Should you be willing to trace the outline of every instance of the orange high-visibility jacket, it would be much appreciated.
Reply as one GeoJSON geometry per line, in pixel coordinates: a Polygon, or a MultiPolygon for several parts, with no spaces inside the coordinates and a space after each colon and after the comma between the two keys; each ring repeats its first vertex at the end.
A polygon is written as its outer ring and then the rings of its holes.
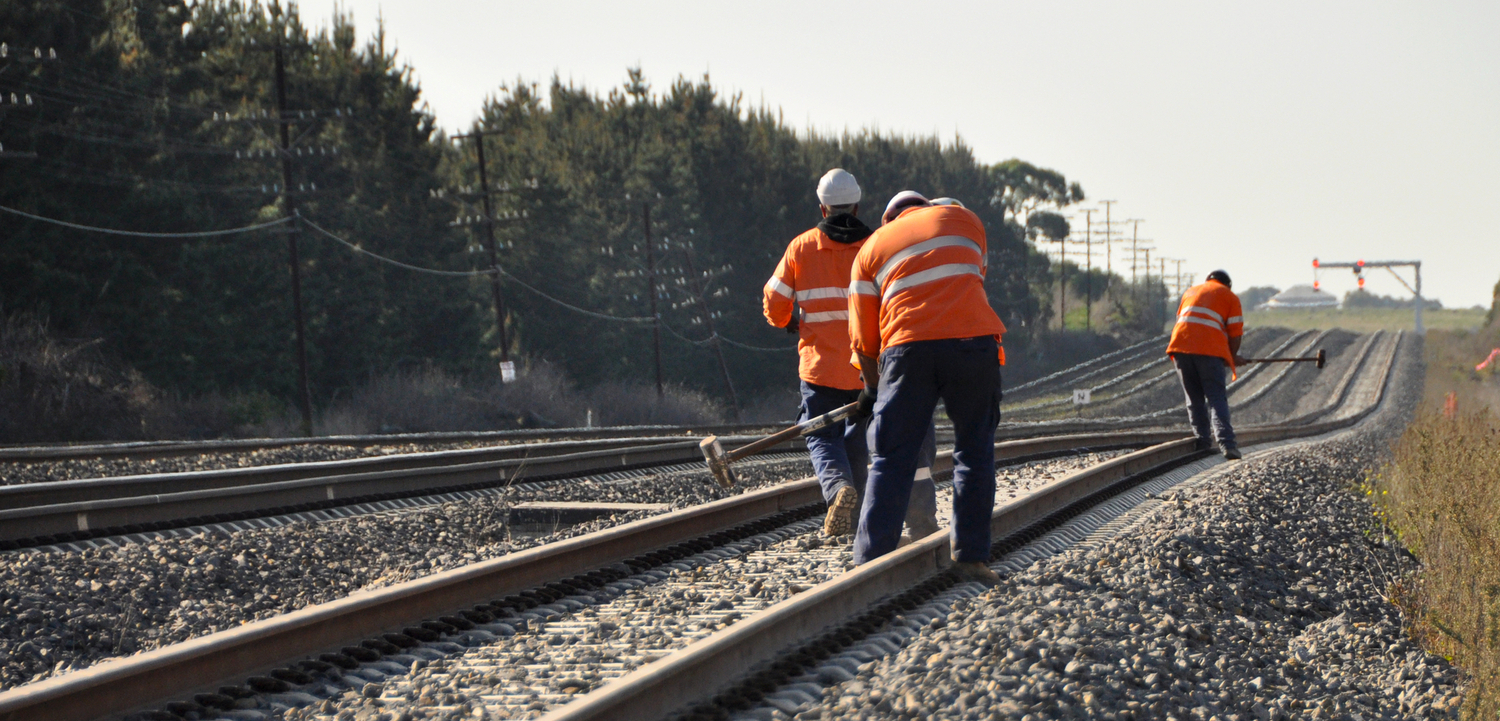
{"type": "Polygon", "coordinates": [[[770,324],[776,327],[785,327],[791,320],[794,299],[803,311],[799,333],[799,376],[809,383],[846,390],[863,388],[858,369],[849,364],[850,351],[847,295],[851,267],[860,249],[868,239],[847,243],[837,242],[816,227],[801,234],[790,243],[775,271],[764,288],[764,314],[770,324]]]}
{"type": "Polygon", "coordinates": [[[1229,339],[1243,335],[1242,305],[1238,297],[1230,288],[1214,279],[1186,290],[1180,303],[1176,322],[1167,350],[1168,355],[1179,353],[1222,357],[1231,369],[1235,366],[1229,348],[1229,339]]]}
{"type": "MultiPolygon", "coordinates": [[[[856,353],[876,358],[883,349],[916,341],[994,336],[999,341],[1006,328],[990,306],[982,282],[987,269],[987,238],[981,220],[969,210],[956,206],[934,206],[909,209],[868,238],[854,263],[849,291],[849,331],[856,353]]],[[[1002,348],[999,362],[1005,362],[1002,348]]]]}

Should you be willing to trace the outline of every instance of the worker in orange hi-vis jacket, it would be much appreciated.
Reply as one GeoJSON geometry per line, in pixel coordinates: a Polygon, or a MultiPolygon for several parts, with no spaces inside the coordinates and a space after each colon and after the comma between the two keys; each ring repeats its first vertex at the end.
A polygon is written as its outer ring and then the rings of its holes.
{"type": "Polygon", "coordinates": [[[1216,270],[1208,275],[1205,283],[1189,288],[1184,294],[1179,305],[1176,322],[1167,350],[1177,370],[1186,398],[1189,419],[1200,450],[1209,450],[1215,439],[1226,460],[1241,459],[1230,419],[1226,378],[1236,367],[1245,363],[1239,352],[1243,331],[1242,304],[1231,288],[1231,279],[1224,270],[1216,270]]]}
{"type": "MultiPolygon", "coordinates": [[[[861,190],[853,175],[838,167],[823,175],[816,190],[823,220],[815,227],[794,238],[764,289],[764,315],[771,325],[799,333],[799,370],[802,400],[799,420],[806,420],[856,401],[862,386],[858,370],[850,364],[847,297],[850,268],[871,230],[857,218],[861,190]]],[[[851,533],[858,508],[858,495],[867,477],[867,450],[863,420],[848,420],[806,436],[806,441],[827,507],[823,530],[829,537],[851,533]]]]}
{"type": "Polygon", "coordinates": [[[896,549],[911,493],[919,451],[940,398],[954,427],[954,494],[951,530],[954,568],[965,577],[993,584],[999,580],[987,564],[991,546],[990,524],[995,492],[994,439],[1001,397],[1000,338],[1006,328],[990,306],[982,281],[987,269],[986,233],[977,215],[958,205],[934,206],[916,192],[905,191],[892,198],[884,216],[887,222],[866,241],[851,271],[849,332],[864,382],[860,411],[872,414],[872,463],[854,546],[855,563],[865,563],[896,549]]]}

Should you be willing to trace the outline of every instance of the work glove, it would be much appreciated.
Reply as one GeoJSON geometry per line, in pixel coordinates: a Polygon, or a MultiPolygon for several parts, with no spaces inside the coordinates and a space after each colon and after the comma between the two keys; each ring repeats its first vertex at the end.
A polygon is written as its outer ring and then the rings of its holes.
{"type": "Polygon", "coordinates": [[[856,401],[857,404],[848,417],[848,420],[856,422],[866,420],[872,416],[876,399],[876,395],[867,388],[861,390],[856,401]]]}

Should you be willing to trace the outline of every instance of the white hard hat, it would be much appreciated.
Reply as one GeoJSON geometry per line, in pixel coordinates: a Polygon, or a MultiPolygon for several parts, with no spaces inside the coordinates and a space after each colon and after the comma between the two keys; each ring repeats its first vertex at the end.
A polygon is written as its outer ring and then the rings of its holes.
{"type": "Polygon", "coordinates": [[[912,207],[923,207],[931,205],[930,201],[918,192],[910,190],[904,190],[895,195],[889,202],[882,216],[882,224],[888,223],[896,219],[903,210],[912,207]]]}
{"type": "Polygon", "coordinates": [[[929,202],[935,206],[956,206],[961,208],[966,207],[962,202],[954,198],[948,197],[943,197],[934,199],[929,202]]]}
{"type": "Polygon", "coordinates": [[[861,198],[861,190],[854,176],[841,168],[836,168],[829,171],[820,179],[817,189],[817,197],[821,205],[830,206],[848,205],[858,203],[861,198]]]}

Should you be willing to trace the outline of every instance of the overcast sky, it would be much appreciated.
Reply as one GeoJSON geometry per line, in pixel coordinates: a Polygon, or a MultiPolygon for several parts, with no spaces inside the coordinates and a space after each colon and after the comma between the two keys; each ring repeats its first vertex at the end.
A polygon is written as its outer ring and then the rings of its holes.
{"type": "MultiPolygon", "coordinates": [[[[441,125],[451,129],[470,125],[484,99],[518,78],[545,85],[553,75],[596,90],[620,85],[627,67],[639,64],[657,89],[676,77],[709,74],[715,86],[782,110],[791,126],[834,132],[867,127],[906,134],[960,136],[986,164],[1014,157],[1063,172],[1096,200],[1116,200],[1113,218],[1144,218],[1139,235],[1201,275],[1217,267],[1229,270],[1238,288],[1311,282],[1311,260],[1423,260],[1423,293],[1450,306],[1488,305],[1500,263],[1500,1],[1450,2],[881,2],[497,2],[485,0],[338,0],[366,38],[383,15],[388,40],[412,66],[441,125]]],[[[302,0],[301,14],[312,26],[328,22],[337,0],[302,0]]],[[[1407,294],[1387,273],[1368,273],[1370,290],[1384,294],[1407,294]]],[[[1340,295],[1354,286],[1352,274],[1326,272],[1323,287],[1340,295]]]]}

